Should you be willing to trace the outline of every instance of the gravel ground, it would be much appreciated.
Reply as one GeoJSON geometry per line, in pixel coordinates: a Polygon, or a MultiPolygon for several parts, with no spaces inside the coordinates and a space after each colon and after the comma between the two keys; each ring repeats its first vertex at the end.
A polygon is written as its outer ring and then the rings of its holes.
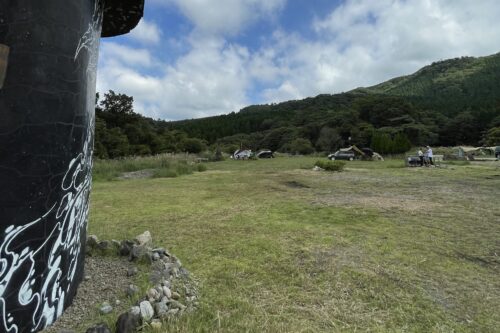
{"type": "Polygon", "coordinates": [[[126,287],[133,282],[134,277],[127,277],[127,270],[134,265],[125,258],[113,257],[87,257],[85,261],[85,273],[86,279],[81,284],[71,306],[65,312],[53,325],[42,332],[45,333],[56,333],[63,329],[75,330],[78,325],[83,322],[92,322],[98,319],[96,315],[97,310],[103,302],[109,302],[114,309],[114,314],[118,315],[128,309],[127,302],[123,302],[119,305],[116,305],[116,300],[123,299],[126,287]]]}

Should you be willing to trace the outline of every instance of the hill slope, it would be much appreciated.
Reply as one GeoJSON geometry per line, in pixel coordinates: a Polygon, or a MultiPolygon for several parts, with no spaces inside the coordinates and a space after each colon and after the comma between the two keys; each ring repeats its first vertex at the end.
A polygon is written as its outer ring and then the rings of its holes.
{"type": "Polygon", "coordinates": [[[368,88],[359,88],[353,91],[391,95],[404,97],[424,107],[436,110],[450,116],[454,116],[458,112],[468,109],[476,110],[480,109],[495,108],[500,100],[500,53],[481,58],[464,57],[437,62],[423,68],[411,75],[399,77],[368,88]]]}
{"type": "MultiPolygon", "coordinates": [[[[368,130],[381,129],[393,136],[398,132],[403,132],[411,138],[413,144],[433,143],[446,145],[463,144],[477,144],[481,137],[481,133],[491,127],[495,117],[500,117],[500,53],[491,56],[478,58],[464,57],[437,62],[425,67],[411,75],[396,78],[372,87],[356,89],[348,93],[332,95],[320,95],[316,97],[270,105],[257,105],[244,108],[240,112],[227,115],[170,123],[170,128],[185,131],[190,135],[200,137],[213,144],[224,137],[237,135],[234,141],[247,142],[241,138],[243,134],[259,133],[264,137],[270,130],[278,128],[293,128],[298,130],[299,136],[309,140],[315,144],[323,127],[335,128],[343,140],[354,136],[364,128],[368,130]]],[[[267,145],[276,148],[276,145],[262,142],[251,146],[267,145]]],[[[365,145],[370,144],[369,140],[360,140],[359,144],[365,145]]]]}

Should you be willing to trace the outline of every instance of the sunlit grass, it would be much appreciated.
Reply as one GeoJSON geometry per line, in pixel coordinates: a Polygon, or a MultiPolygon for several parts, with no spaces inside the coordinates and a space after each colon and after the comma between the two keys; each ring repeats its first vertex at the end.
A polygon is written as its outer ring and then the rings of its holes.
{"type": "Polygon", "coordinates": [[[360,331],[383,332],[494,332],[500,325],[499,235],[500,231],[500,169],[498,165],[454,165],[447,168],[404,168],[404,159],[381,162],[347,162],[345,171],[340,173],[316,172],[311,170],[318,157],[286,157],[267,160],[210,162],[208,171],[177,178],[145,179],[93,182],[90,232],[108,239],[130,238],[146,230],[151,230],[155,242],[175,253],[200,284],[201,306],[198,311],[166,324],[166,332],[349,332],[360,331]]]}

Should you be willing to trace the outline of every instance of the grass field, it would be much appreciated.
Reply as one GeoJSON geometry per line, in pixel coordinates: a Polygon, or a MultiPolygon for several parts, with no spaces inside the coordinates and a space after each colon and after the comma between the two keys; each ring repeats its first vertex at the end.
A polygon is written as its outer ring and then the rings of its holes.
{"type": "Polygon", "coordinates": [[[201,306],[198,311],[165,325],[167,332],[496,332],[500,331],[500,163],[451,165],[446,168],[404,168],[402,161],[370,162],[349,162],[342,173],[315,172],[311,169],[317,158],[300,157],[252,161],[229,161],[209,163],[207,171],[177,177],[107,181],[106,176],[94,182],[89,232],[106,239],[131,238],[146,230],[151,230],[155,242],[175,253],[200,284],[201,306]]]}

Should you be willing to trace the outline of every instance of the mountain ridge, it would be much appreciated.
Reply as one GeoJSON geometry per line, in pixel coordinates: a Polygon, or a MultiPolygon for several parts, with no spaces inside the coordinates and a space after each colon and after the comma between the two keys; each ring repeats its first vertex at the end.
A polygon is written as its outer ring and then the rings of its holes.
{"type": "MultiPolygon", "coordinates": [[[[444,60],[433,63],[420,69],[412,74],[394,78],[370,87],[355,88],[352,92],[362,92],[384,94],[405,97],[426,107],[436,106],[435,100],[431,103],[427,103],[421,98],[430,97],[439,101],[443,99],[450,100],[458,98],[462,106],[462,110],[468,107],[493,107],[500,97],[498,86],[500,82],[500,52],[492,55],[481,57],[463,57],[444,60]],[[480,95],[483,101],[477,100],[480,95]],[[470,100],[469,104],[466,99],[470,100]]],[[[437,103],[438,106],[443,107],[443,103],[437,103]]],[[[450,116],[453,112],[445,112],[450,116]]],[[[455,103],[454,107],[461,105],[455,103]]]]}

